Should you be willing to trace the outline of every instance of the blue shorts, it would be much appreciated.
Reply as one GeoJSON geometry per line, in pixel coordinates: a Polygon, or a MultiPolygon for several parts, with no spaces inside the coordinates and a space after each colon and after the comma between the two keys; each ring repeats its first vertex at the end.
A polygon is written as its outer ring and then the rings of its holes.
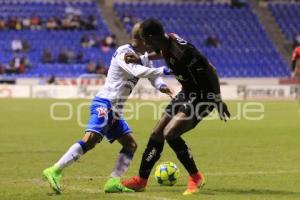
{"type": "Polygon", "coordinates": [[[86,128],[85,131],[86,132],[90,131],[101,135],[102,136],[106,137],[108,141],[112,143],[115,140],[119,138],[132,132],[128,125],[124,119],[120,117],[116,117],[116,113],[113,112],[111,108],[111,104],[109,100],[103,98],[95,97],[92,102],[90,108],[90,118],[86,128]]]}

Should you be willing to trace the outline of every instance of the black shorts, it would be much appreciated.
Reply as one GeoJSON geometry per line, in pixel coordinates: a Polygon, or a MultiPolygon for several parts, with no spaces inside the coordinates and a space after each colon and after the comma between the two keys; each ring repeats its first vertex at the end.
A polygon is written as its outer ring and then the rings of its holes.
{"type": "Polygon", "coordinates": [[[178,112],[182,112],[186,114],[188,118],[194,121],[194,126],[196,126],[200,121],[211,113],[215,107],[214,101],[207,98],[206,99],[207,95],[200,94],[194,93],[187,93],[182,90],[175,97],[169,104],[166,108],[165,112],[170,116],[175,116],[178,112]]]}

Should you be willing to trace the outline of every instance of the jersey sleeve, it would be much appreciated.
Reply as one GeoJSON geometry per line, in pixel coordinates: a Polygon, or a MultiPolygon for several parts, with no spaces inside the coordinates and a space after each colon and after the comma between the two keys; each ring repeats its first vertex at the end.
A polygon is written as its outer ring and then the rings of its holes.
{"type": "Polygon", "coordinates": [[[146,66],[153,67],[153,63],[149,60],[148,56],[148,52],[144,52],[146,53],[141,56],[140,57],[142,65],[146,66]]]}
{"type": "Polygon", "coordinates": [[[157,89],[160,89],[161,86],[166,85],[162,78],[160,77],[155,77],[153,78],[149,78],[148,80],[150,81],[151,85],[157,89]]]}
{"type": "MultiPolygon", "coordinates": [[[[162,78],[159,76],[158,77],[154,77],[147,79],[150,81],[151,85],[157,89],[161,89],[159,88],[163,85],[166,85],[162,78]]],[[[149,60],[148,59],[147,63],[144,64],[148,64],[145,66],[148,66],[152,68],[154,67],[153,62],[149,60]]]]}
{"type": "MultiPolygon", "coordinates": [[[[165,68],[163,67],[156,68],[152,68],[137,64],[132,63],[128,63],[128,64],[125,62],[124,57],[126,52],[119,52],[117,56],[117,61],[119,66],[128,73],[131,74],[136,77],[141,78],[151,78],[161,76],[165,74],[165,68]]],[[[128,50],[127,52],[129,52],[128,50]]]]}

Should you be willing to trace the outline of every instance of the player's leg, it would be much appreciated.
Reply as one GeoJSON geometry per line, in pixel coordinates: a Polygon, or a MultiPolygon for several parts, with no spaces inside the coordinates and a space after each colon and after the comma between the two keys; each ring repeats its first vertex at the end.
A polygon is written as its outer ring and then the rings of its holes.
{"type": "Polygon", "coordinates": [[[167,124],[168,124],[172,117],[168,114],[164,114],[152,132],[150,137],[146,148],[143,154],[140,166],[139,172],[139,176],[135,176],[129,179],[122,182],[125,186],[132,189],[136,191],[142,191],[146,188],[147,182],[148,179],[152,169],[155,164],[159,159],[164,145],[164,140],[163,131],[167,124]]]}
{"type": "Polygon", "coordinates": [[[61,193],[60,181],[62,174],[62,170],[66,167],[70,165],[80,158],[83,154],[95,147],[95,145],[101,141],[103,137],[102,132],[111,124],[112,120],[112,114],[109,110],[110,106],[108,100],[103,100],[99,98],[95,98],[92,103],[90,109],[90,117],[85,133],[84,137],[79,141],[72,145],[68,150],[53,166],[48,168],[43,171],[43,175],[49,183],[52,189],[57,193],[61,193]]]}
{"type": "Polygon", "coordinates": [[[127,134],[117,139],[118,142],[122,145],[122,149],[121,149],[117,159],[116,164],[112,173],[111,172],[111,177],[115,177],[119,178],[123,176],[126,172],[128,169],[129,165],[130,165],[133,158],[135,152],[137,148],[137,145],[135,140],[132,134],[127,134]]]}
{"type": "Polygon", "coordinates": [[[186,119],[187,117],[185,113],[179,112],[170,122],[165,129],[164,132],[167,142],[174,152],[179,160],[188,172],[190,176],[189,175],[188,188],[184,194],[190,193],[190,194],[198,192],[198,186],[204,184],[204,178],[198,169],[195,162],[190,149],[184,140],[181,135],[190,130],[194,128],[194,119],[186,119]]]}
{"type": "Polygon", "coordinates": [[[155,164],[159,159],[163,150],[164,144],[164,136],[163,131],[167,124],[168,124],[172,117],[171,116],[167,114],[163,114],[163,115],[160,120],[156,126],[153,130],[148,141],[148,143],[142,157],[142,159],[139,171],[139,176],[144,179],[148,179],[152,169],[155,164]]]}
{"type": "Polygon", "coordinates": [[[183,91],[180,91],[170,103],[166,108],[165,112],[159,121],[151,134],[146,148],[143,155],[139,171],[139,175],[142,179],[147,180],[151,172],[151,171],[155,164],[159,159],[162,151],[163,151],[164,141],[165,139],[164,134],[164,130],[165,128],[176,114],[179,110],[181,106],[186,100],[185,96],[183,91]]]}
{"type": "Polygon", "coordinates": [[[110,178],[106,183],[104,187],[104,192],[112,193],[119,192],[133,192],[133,190],[127,188],[121,184],[120,179],[126,172],[128,169],[130,165],[137,147],[137,145],[132,134],[127,134],[123,136],[117,139],[117,140],[122,146],[122,148],[118,156],[113,170],[110,176],[110,178]]]}
{"type": "Polygon", "coordinates": [[[86,133],[82,139],[71,146],[67,151],[53,166],[48,168],[43,171],[43,175],[49,183],[52,189],[57,193],[61,193],[60,178],[61,180],[63,169],[70,165],[80,158],[83,154],[92,149],[102,140],[102,136],[99,134],[91,132],[86,132],[86,133]]]}
{"type": "Polygon", "coordinates": [[[199,103],[196,107],[192,107],[195,105],[191,105],[192,109],[187,108],[189,107],[184,107],[181,111],[176,114],[168,124],[164,131],[165,137],[169,145],[173,150],[176,153],[177,157],[188,172],[190,174],[187,189],[184,193],[184,195],[192,194],[198,192],[198,187],[204,186],[205,182],[204,176],[200,173],[196,165],[194,160],[190,149],[186,143],[181,136],[183,134],[194,128],[200,121],[212,111],[214,107],[209,103],[199,103]]]}
{"type": "Polygon", "coordinates": [[[98,142],[99,144],[103,137],[99,134],[91,132],[86,132],[86,133],[81,140],[72,145],[66,153],[60,158],[58,162],[53,165],[57,168],[57,169],[61,171],[66,167],[70,165],[75,161],[79,159],[81,156],[95,147],[98,142]]]}
{"type": "Polygon", "coordinates": [[[167,142],[174,152],[176,153],[177,157],[181,162],[190,175],[192,175],[198,172],[198,170],[194,161],[191,153],[189,148],[186,143],[181,136],[183,134],[194,128],[194,120],[192,119],[187,119],[186,113],[180,112],[176,114],[176,115],[169,123],[164,130],[164,134],[167,141],[167,142]]]}

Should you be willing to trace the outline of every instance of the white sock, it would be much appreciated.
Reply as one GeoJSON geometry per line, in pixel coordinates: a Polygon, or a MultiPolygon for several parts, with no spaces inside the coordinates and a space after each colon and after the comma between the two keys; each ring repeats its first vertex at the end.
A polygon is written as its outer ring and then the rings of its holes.
{"type": "Polygon", "coordinates": [[[70,165],[81,157],[84,153],[84,152],[80,144],[78,143],[74,143],[69,149],[59,160],[55,165],[57,168],[61,170],[70,165]]]}
{"type": "Polygon", "coordinates": [[[115,178],[119,178],[123,176],[126,171],[127,171],[130,164],[132,160],[132,157],[129,156],[123,153],[120,153],[116,161],[116,162],[113,172],[111,173],[111,177],[115,178]]]}

